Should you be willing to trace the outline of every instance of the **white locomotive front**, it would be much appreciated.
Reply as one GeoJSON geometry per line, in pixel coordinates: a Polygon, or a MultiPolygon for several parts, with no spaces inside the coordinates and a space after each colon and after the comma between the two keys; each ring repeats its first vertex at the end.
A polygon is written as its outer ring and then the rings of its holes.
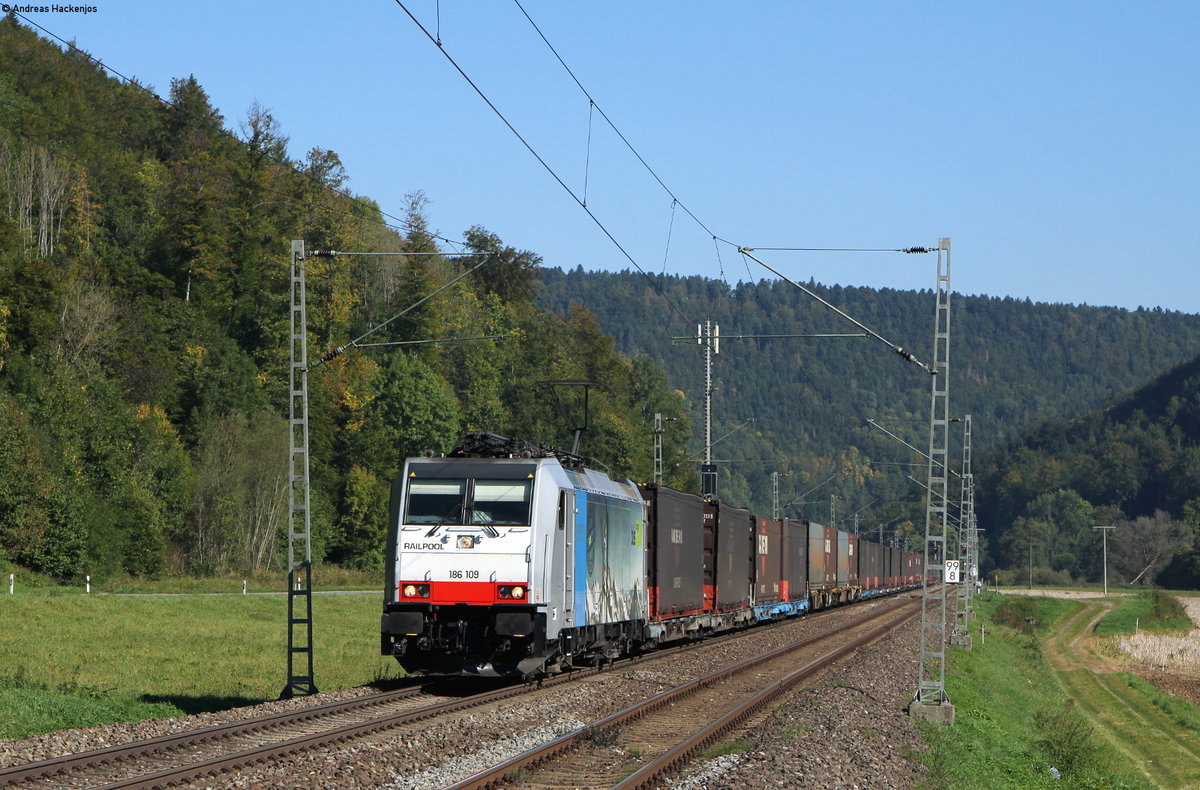
{"type": "Polygon", "coordinates": [[[646,610],[643,534],[646,510],[634,485],[579,466],[570,468],[553,455],[545,457],[465,458],[410,458],[393,486],[384,612],[381,623],[382,652],[393,656],[410,672],[532,678],[584,660],[592,662],[625,650],[640,636],[646,610]]]}

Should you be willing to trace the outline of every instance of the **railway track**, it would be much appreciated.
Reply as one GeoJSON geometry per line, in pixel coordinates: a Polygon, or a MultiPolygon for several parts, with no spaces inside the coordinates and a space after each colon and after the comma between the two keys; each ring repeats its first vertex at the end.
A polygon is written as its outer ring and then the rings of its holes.
{"type": "MultiPolygon", "coordinates": [[[[292,755],[366,737],[392,729],[515,697],[543,687],[550,687],[599,673],[602,669],[578,671],[534,685],[515,685],[447,698],[445,680],[389,692],[257,717],[237,722],[0,769],[0,786],[54,790],[85,787],[128,790],[162,788],[282,759],[292,755]],[[430,693],[437,686],[441,695],[430,693]]],[[[633,662],[643,665],[667,661],[683,652],[709,648],[744,635],[736,634],[657,652],[633,662]]],[[[836,611],[811,615],[807,621],[814,624],[836,611]]]]}
{"type": "Polygon", "coordinates": [[[686,765],[697,752],[720,741],[782,694],[838,659],[907,622],[920,611],[916,602],[866,615],[836,631],[819,634],[776,649],[673,688],[449,786],[446,790],[479,790],[519,785],[522,790],[539,790],[565,787],[604,790],[640,790],[657,786],[662,777],[686,765]]]}

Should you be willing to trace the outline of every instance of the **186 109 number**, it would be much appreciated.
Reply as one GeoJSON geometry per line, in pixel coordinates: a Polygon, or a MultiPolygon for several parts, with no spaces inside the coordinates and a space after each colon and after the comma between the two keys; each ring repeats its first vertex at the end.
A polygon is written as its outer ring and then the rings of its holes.
{"type": "Polygon", "coordinates": [[[479,570],[450,570],[449,575],[450,579],[479,579],[479,570]]]}

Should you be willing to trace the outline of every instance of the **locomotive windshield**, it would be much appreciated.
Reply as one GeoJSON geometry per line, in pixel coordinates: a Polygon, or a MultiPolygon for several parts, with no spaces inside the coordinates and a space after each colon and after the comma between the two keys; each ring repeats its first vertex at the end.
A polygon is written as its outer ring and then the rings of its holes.
{"type": "Polygon", "coordinates": [[[411,478],[408,485],[407,508],[404,523],[415,525],[465,525],[508,526],[529,525],[532,480],[419,479],[411,478]]]}

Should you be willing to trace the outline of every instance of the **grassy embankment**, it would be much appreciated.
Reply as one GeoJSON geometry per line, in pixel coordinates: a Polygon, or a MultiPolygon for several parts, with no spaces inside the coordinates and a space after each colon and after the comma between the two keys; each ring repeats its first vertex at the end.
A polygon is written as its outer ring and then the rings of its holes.
{"type": "MultiPolygon", "coordinates": [[[[0,593],[0,738],[14,738],[58,729],[222,709],[276,698],[286,683],[287,595],[240,595],[241,579],[215,583],[238,593],[155,596],[90,595],[58,589],[18,590],[14,596],[0,593]]],[[[395,661],[378,656],[378,627],[381,595],[319,595],[314,596],[314,676],[320,690],[346,688],[401,674],[395,661]]]]}
{"type": "Polygon", "coordinates": [[[1007,788],[1107,788],[1111,790],[1164,787],[1200,787],[1200,709],[1164,694],[1128,673],[1102,671],[1102,660],[1090,660],[1092,634],[1132,632],[1137,617],[1143,627],[1171,627],[1154,619],[1153,603],[1147,598],[1081,602],[1047,598],[985,597],[978,599],[979,619],[972,624],[973,650],[952,650],[946,684],[957,713],[955,726],[921,725],[931,750],[925,760],[931,771],[926,787],[960,790],[1007,788]],[[979,623],[987,629],[986,638],[980,640],[979,623]]]}

